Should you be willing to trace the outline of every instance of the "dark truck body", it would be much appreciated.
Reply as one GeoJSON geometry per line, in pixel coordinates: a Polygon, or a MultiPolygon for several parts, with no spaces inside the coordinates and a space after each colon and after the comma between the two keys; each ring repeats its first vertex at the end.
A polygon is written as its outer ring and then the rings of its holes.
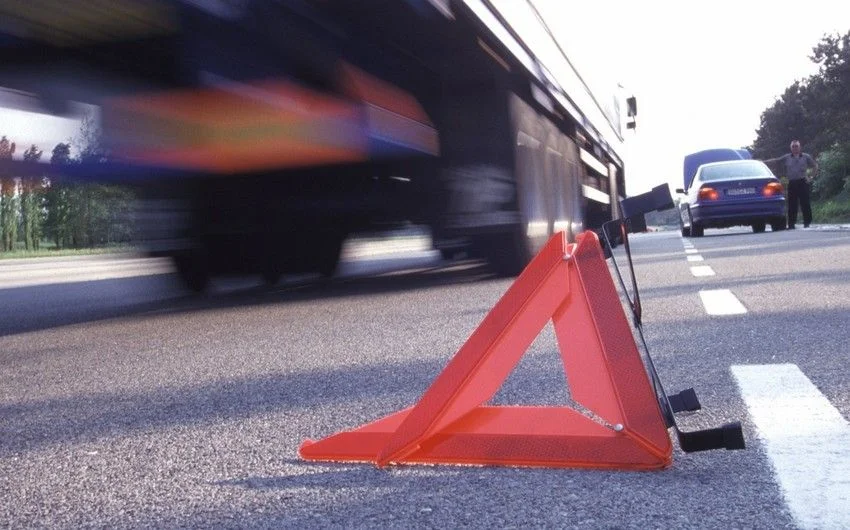
{"type": "Polygon", "coordinates": [[[223,2],[102,0],[78,21],[46,21],[23,4],[0,8],[0,16],[15,16],[20,29],[56,26],[54,32],[0,31],[0,44],[9,59],[0,66],[0,85],[36,94],[46,108],[61,114],[68,99],[96,103],[103,109],[103,134],[111,155],[107,163],[61,168],[15,164],[2,171],[53,173],[55,177],[113,180],[136,185],[142,196],[137,229],[152,254],[173,256],[183,277],[195,288],[202,288],[212,273],[260,272],[270,281],[295,271],[333,274],[344,238],[352,233],[391,228],[411,223],[430,226],[436,246],[447,253],[462,249],[487,260],[499,274],[518,273],[553,232],[597,228],[617,214],[616,204],[625,194],[624,166],[616,147],[622,140],[619,125],[601,118],[601,106],[562,87],[490,2],[434,0],[223,2]],[[114,18],[98,18],[97,12],[114,13],[114,18]],[[132,19],[118,14],[134,9],[132,19]]]}

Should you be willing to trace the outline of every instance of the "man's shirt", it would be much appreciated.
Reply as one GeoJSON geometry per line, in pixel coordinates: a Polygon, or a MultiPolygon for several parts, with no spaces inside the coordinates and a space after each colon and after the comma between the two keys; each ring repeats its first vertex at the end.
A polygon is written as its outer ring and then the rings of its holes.
{"type": "Polygon", "coordinates": [[[813,158],[808,153],[802,153],[798,156],[788,153],[778,158],[777,161],[784,163],[785,175],[789,181],[805,179],[807,175],[807,167],[814,167],[816,164],[813,158]]]}

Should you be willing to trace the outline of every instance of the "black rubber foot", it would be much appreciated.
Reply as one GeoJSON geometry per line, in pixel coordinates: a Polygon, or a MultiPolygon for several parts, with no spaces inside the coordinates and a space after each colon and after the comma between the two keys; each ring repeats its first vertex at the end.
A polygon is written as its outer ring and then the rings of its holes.
{"type": "Polygon", "coordinates": [[[686,411],[690,412],[699,410],[701,409],[701,405],[693,388],[689,388],[680,392],[677,394],[669,395],[668,400],[673,412],[676,413],[686,411]]]}
{"type": "Polygon", "coordinates": [[[736,450],[745,449],[745,441],[743,435],[741,424],[737,421],[717,428],[691,432],[678,432],[679,444],[683,451],[688,452],[694,452],[718,449],[736,450]]]}

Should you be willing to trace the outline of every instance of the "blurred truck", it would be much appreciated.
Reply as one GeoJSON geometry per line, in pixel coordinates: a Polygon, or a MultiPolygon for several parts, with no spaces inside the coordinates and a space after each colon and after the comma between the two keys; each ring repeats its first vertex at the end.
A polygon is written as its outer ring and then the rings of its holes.
{"type": "MultiPolygon", "coordinates": [[[[202,290],[213,274],[259,272],[270,283],[290,273],[311,272],[333,275],[343,242],[348,235],[415,224],[429,226],[435,245],[446,257],[460,251],[485,260],[500,275],[518,274],[552,233],[565,230],[570,236],[618,216],[617,201],[625,196],[625,173],[621,151],[625,124],[636,112],[634,101],[590,90],[531,2],[475,0],[96,0],[73,6],[61,0],[27,1],[0,2],[0,86],[32,94],[41,102],[42,111],[62,114],[74,100],[99,105],[107,157],[97,163],[50,169],[56,177],[117,181],[135,186],[141,198],[136,230],[150,254],[173,257],[182,278],[194,289],[202,290]],[[508,18],[520,15],[533,23],[517,29],[508,18]]],[[[47,171],[24,163],[4,162],[3,172],[47,171]]]]}

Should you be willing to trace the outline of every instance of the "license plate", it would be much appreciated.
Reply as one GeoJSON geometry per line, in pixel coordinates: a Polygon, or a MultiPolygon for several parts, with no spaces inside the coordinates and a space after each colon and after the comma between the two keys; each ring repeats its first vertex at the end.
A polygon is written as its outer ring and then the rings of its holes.
{"type": "Polygon", "coordinates": [[[756,191],[755,188],[739,188],[735,189],[731,189],[727,190],[727,195],[735,196],[755,194],[756,191]]]}

